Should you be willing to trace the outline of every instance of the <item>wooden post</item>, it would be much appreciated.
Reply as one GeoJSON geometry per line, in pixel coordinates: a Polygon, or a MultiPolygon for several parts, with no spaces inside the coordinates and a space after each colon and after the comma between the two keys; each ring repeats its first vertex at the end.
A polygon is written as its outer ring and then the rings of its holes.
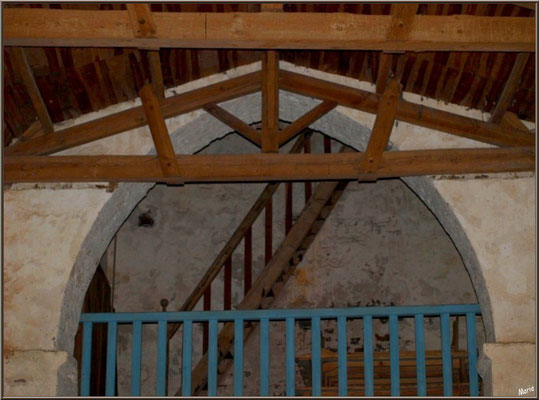
{"type": "Polygon", "coordinates": [[[278,152],[279,146],[278,136],[279,128],[279,101],[278,84],[279,70],[278,55],[277,51],[271,50],[263,53],[262,66],[262,152],[278,152]]]}
{"type": "MultiPolygon", "coordinates": [[[[382,156],[388,144],[390,135],[394,124],[397,105],[399,98],[401,89],[401,85],[396,79],[392,79],[389,83],[380,101],[377,116],[371,134],[362,164],[362,170],[369,173],[375,172],[379,167],[382,160],[382,156]]],[[[369,180],[373,178],[372,174],[369,180]]]]}

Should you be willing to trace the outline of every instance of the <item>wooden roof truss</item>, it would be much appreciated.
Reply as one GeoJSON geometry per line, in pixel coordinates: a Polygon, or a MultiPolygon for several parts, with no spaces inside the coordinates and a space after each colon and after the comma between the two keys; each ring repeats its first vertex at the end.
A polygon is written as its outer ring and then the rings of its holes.
{"type": "MultiPolygon", "coordinates": [[[[418,5],[395,5],[388,16],[375,15],[283,13],[271,6],[260,13],[152,13],[145,4],[132,4],[124,11],[99,11],[99,18],[89,11],[21,8],[4,9],[5,44],[20,46],[135,46],[149,51],[153,82],[140,89],[141,106],[55,132],[31,74],[24,80],[38,114],[40,125],[13,145],[6,148],[4,166],[5,182],[82,182],[155,181],[168,183],[350,179],[373,180],[384,177],[535,171],[535,135],[506,110],[529,54],[520,55],[491,120],[487,122],[412,103],[403,99],[400,84],[388,73],[392,51],[465,50],[532,52],[535,46],[534,18],[495,17],[415,15],[418,5]],[[163,46],[182,47],[263,48],[262,70],[171,97],[165,98],[157,48],[163,46]],[[278,50],[291,47],[314,49],[335,48],[378,49],[386,52],[380,62],[376,93],[369,92],[279,69],[278,50]],[[338,105],[378,115],[365,153],[311,154],[278,154],[279,148],[338,105]],[[175,155],[164,120],[202,108],[262,149],[260,154],[234,155],[175,155]],[[498,146],[493,148],[386,151],[394,120],[401,121],[498,146]],[[136,128],[148,123],[158,156],[51,156],[51,154],[136,128]],[[217,104],[262,90],[262,130],[257,130],[222,108],[217,104]],[[279,129],[279,89],[323,100],[320,104],[285,128],[279,129]]],[[[22,48],[17,48],[21,68],[29,70],[22,48]]]]}

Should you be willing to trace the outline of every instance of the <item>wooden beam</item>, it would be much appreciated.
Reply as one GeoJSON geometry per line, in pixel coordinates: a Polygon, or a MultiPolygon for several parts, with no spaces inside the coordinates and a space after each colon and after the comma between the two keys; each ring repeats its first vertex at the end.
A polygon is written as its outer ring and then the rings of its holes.
{"type": "Polygon", "coordinates": [[[240,48],[263,49],[332,49],[402,51],[503,51],[535,52],[535,19],[531,17],[483,17],[467,15],[436,16],[430,15],[416,15],[408,40],[387,41],[385,36],[392,22],[392,16],[342,13],[272,13],[268,12],[252,13],[203,13],[161,12],[152,14],[157,30],[155,38],[136,38],[127,11],[117,10],[85,11],[80,10],[21,8],[4,8],[4,45],[11,46],[93,47],[184,48],[240,48]]]}
{"type": "Polygon", "coordinates": [[[141,3],[127,3],[127,9],[133,33],[136,38],[142,38],[146,37],[148,38],[155,37],[157,32],[157,28],[152,16],[149,4],[141,3]]]}
{"type": "Polygon", "coordinates": [[[40,122],[44,133],[47,134],[53,132],[53,125],[44,101],[41,95],[38,87],[36,83],[30,66],[26,57],[24,49],[17,47],[12,48],[12,52],[18,66],[18,70],[22,77],[23,81],[40,122]]]}
{"type": "Polygon", "coordinates": [[[161,101],[165,98],[164,85],[162,73],[162,69],[160,59],[159,50],[151,50],[146,53],[148,58],[152,83],[156,94],[161,101]]]}
{"type": "MultiPolygon", "coordinates": [[[[181,165],[181,175],[173,178],[180,179],[187,183],[202,182],[254,182],[308,180],[334,180],[357,179],[365,174],[361,167],[364,157],[362,153],[339,153],[337,154],[253,154],[231,155],[176,155],[177,162],[181,165]]],[[[158,158],[152,156],[11,156],[4,159],[4,183],[26,182],[166,182],[172,179],[163,175],[158,158]]],[[[535,171],[535,149],[531,147],[512,147],[510,148],[489,148],[426,150],[384,152],[380,166],[375,174],[377,178],[412,176],[535,171]]]]}
{"type": "Polygon", "coordinates": [[[521,130],[525,132],[534,132],[534,130],[529,129],[518,117],[517,115],[511,112],[507,111],[506,111],[501,121],[500,120],[500,125],[505,127],[517,129],[521,130]]]}
{"type": "MultiPolygon", "coordinates": [[[[535,146],[535,135],[530,134],[516,129],[505,128],[495,124],[474,119],[416,104],[400,99],[398,105],[396,119],[405,122],[491,144],[502,146],[535,146]]],[[[369,92],[338,84],[283,70],[280,74],[280,87],[285,90],[307,96],[336,102],[344,106],[375,114],[378,108],[379,96],[369,92]]]]}
{"type": "MultiPolygon", "coordinates": [[[[5,149],[4,155],[45,155],[64,150],[140,127],[147,123],[142,106],[134,108],[65,129],[53,134],[35,138],[24,142],[19,142],[5,149]]],[[[255,72],[221,82],[165,99],[162,104],[163,118],[169,118],[196,110],[210,103],[218,103],[255,92],[260,90],[260,72],[255,72]]]]}
{"type": "Polygon", "coordinates": [[[379,103],[377,115],[364,156],[362,167],[367,173],[373,176],[382,161],[382,156],[388,145],[390,136],[395,120],[397,105],[401,92],[402,87],[396,79],[392,79],[389,83],[382,96],[379,103]]]}
{"type": "MultiPolygon", "coordinates": [[[[419,4],[415,3],[406,4],[402,3],[395,3],[391,5],[392,20],[386,35],[386,40],[392,41],[395,40],[408,40],[413,25],[413,21],[417,13],[419,4]]],[[[380,55],[380,60],[376,84],[376,93],[380,94],[384,92],[391,66],[391,61],[392,55],[384,52],[380,55]]]]}
{"type": "Polygon", "coordinates": [[[403,3],[395,3],[391,5],[391,22],[386,34],[386,40],[391,41],[405,41],[409,39],[413,26],[413,22],[417,13],[419,3],[413,3],[405,4],[403,3]]]}
{"type": "Polygon", "coordinates": [[[254,143],[260,147],[261,145],[261,137],[260,132],[250,126],[232,114],[220,107],[215,104],[210,104],[203,106],[204,110],[219,120],[233,129],[241,135],[247,139],[254,143]]]}
{"type": "MultiPolygon", "coordinates": [[[[44,133],[43,128],[39,119],[38,119],[27,128],[24,132],[20,138],[20,140],[24,141],[43,134],[44,133]]],[[[5,123],[4,126],[5,128],[5,123]]]]}
{"type": "MultiPolygon", "coordinates": [[[[162,172],[164,176],[173,178],[181,175],[180,168],[176,159],[173,146],[170,137],[162,112],[159,100],[155,94],[151,84],[147,84],[140,90],[139,94],[142,101],[144,111],[146,116],[158,157],[162,172]]],[[[176,180],[175,184],[183,184],[182,180],[176,180]]]]}
{"type": "Polygon", "coordinates": [[[263,54],[262,63],[262,141],[262,151],[267,153],[278,152],[279,146],[278,134],[279,132],[279,90],[278,86],[279,74],[279,64],[277,51],[269,50],[263,54]]]}
{"type": "Polygon", "coordinates": [[[518,87],[522,77],[522,73],[530,55],[529,53],[519,53],[517,56],[511,72],[502,92],[492,113],[491,114],[490,122],[499,123],[502,119],[505,112],[509,106],[518,87]]]}
{"type": "Polygon", "coordinates": [[[391,65],[392,58],[392,54],[383,52],[380,55],[379,67],[376,82],[376,93],[381,94],[384,92],[389,76],[391,65]]]}
{"type": "Polygon", "coordinates": [[[324,101],[315,107],[311,110],[283,129],[279,135],[279,139],[280,145],[284,144],[320,118],[332,110],[337,106],[337,102],[328,101],[324,101]]]}

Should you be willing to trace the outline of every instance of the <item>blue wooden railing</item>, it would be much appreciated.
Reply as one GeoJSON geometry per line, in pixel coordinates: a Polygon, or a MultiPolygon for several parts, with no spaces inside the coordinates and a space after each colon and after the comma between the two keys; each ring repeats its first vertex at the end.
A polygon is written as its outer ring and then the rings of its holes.
{"type": "Polygon", "coordinates": [[[180,312],[133,313],[82,313],[83,335],[81,395],[89,396],[92,346],[92,328],[94,323],[108,323],[108,333],[106,373],[106,396],[114,396],[115,383],[117,324],[133,324],[131,384],[131,395],[140,395],[142,323],[158,324],[157,358],[156,363],[157,379],[156,396],[166,395],[167,323],[178,322],[183,323],[182,395],[191,395],[192,346],[193,323],[209,322],[208,373],[208,395],[217,395],[218,335],[218,323],[233,321],[235,326],[234,349],[234,396],[243,395],[243,332],[244,322],[253,321],[260,323],[260,395],[265,396],[269,394],[269,331],[270,321],[286,321],[286,396],[295,396],[295,320],[310,320],[312,331],[312,396],[321,396],[321,339],[320,320],[337,320],[338,333],[338,394],[345,397],[348,393],[347,380],[347,360],[346,321],[354,319],[363,319],[364,339],[364,366],[365,396],[374,396],[373,349],[373,318],[389,318],[390,362],[390,380],[391,396],[400,395],[398,318],[414,318],[416,351],[417,391],[418,396],[426,396],[426,374],[424,328],[424,317],[440,317],[441,341],[443,373],[443,391],[445,396],[451,396],[453,388],[452,375],[450,316],[466,316],[466,322],[470,396],[479,395],[477,364],[475,317],[480,314],[479,304],[465,305],[365,307],[338,309],[293,309],[180,312]]]}

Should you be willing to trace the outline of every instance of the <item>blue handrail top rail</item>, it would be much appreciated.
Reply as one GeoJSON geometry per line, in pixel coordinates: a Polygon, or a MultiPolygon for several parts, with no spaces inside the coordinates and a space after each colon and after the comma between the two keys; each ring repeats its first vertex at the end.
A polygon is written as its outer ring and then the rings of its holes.
{"type": "Polygon", "coordinates": [[[141,312],[135,313],[129,312],[107,313],[85,313],[81,314],[80,322],[103,323],[107,322],[130,323],[135,321],[148,322],[165,321],[169,322],[180,321],[190,321],[194,322],[214,320],[225,321],[233,321],[237,319],[250,320],[268,319],[273,320],[286,320],[286,318],[307,319],[318,317],[324,319],[333,319],[337,317],[360,318],[365,316],[378,317],[385,317],[393,315],[400,317],[411,317],[416,315],[431,316],[439,316],[440,314],[465,315],[470,313],[481,314],[480,306],[476,304],[462,304],[458,305],[404,306],[372,307],[336,308],[314,309],[275,309],[253,310],[205,311],[175,312],[141,312]]]}

